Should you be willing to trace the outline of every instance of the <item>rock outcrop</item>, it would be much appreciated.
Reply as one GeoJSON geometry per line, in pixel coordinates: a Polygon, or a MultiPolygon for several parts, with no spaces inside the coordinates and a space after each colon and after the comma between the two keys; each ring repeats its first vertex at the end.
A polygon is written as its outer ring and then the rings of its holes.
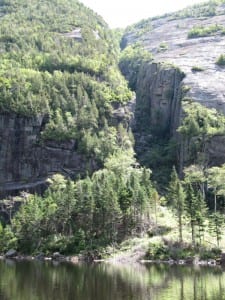
{"type": "Polygon", "coordinates": [[[38,187],[45,185],[47,177],[57,172],[68,175],[82,174],[88,167],[94,169],[98,168],[94,160],[89,160],[83,155],[76,151],[76,142],[71,140],[66,142],[59,143],[54,141],[41,142],[40,135],[45,123],[44,116],[26,118],[15,114],[0,114],[0,186],[1,198],[8,194],[17,194],[18,191],[23,190],[37,190],[38,187]]]}
{"type": "MultiPolygon", "coordinates": [[[[204,37],[188,38],[188,34],[194,27],[199,26],[206,28],[216,24],[221,28],[225,27],[225,5],[218,5],[215,16],[205,17],[177,17],[173,14],[159,18],[157,18],[138,24],[125,34],[122,41],[123,47],[137,43],[143,44],[144,48],[152,53],[154,58],[154,63],[144,66],[140,72],[137,87],[137,108],[142,106],[143,114],[148,113],[150,125],[158,129],[167,129],[174,136],[183,116],[182,109],[181,100],[184,96],[200,103],[209,108],[213,108],[225,114],[225,86],[224,88],[225,76],[224,67],[216,65],[216,62],[219,56],[224,53],[225,45],[225,38],[222,31],[213,32],[204,37]],[[168,66],[162,70],[160,66],[162,63],[168,66]],[[182,77],[183,72],[186,76],[182,77]]],[[[223,136],[215,136],[208,144],[208,155],[210,165],[225,163],[225,145],[223,136]]],[[[140,112],[137,110],[137,118],[140,112]]]]}
{"type": "Polygon", "coordinates": [[[223,15],[213,16],[215,17],[190,18],[174,19],[170,17],[160,18],[152,21],[149,29],[142,35],[138,37],[133,33],[128,33],[125,37],[127,44],[131,44],[138,41],[142,42],[145,48],[153,54],[155,61],[173,64],[181,69],[186,75],[183,82],[189,89],[187,96],[210,108],[212,107],[225,113],[225,92],[224,85],[225,77],[224,68],[216,65],[216,61],[220,54],[224,54],[225,44],[225,37],[220,31],[209,36],[190,39],[188,39],[188,32],[195,26],[207,27],[211,25],[216,25],[225,26],[225,11],[222,10],[223,15]],[[202,72],[197,72],[192,70],[196,66],[202,67],[202,72]]]}
{"type": "Polygon", "coordinates": [[[171,135],[175,132],[179,122],[179,118],[182,93],[182,82],[184,75],[178,68],[157,63],[150,63],[142,66],[139,72],[137,83],[137,88],[136,93],[138,102],[137,103],[137,119],[143,120],[149,118],[149,125],[152,129],[152,132],[156,131],[159,134],[166,132],[171,135]]]}
{"type": "MultiPolygon", "coordinates": [[[[218,15],[212,17],[186,18],[173,18],[173,15],[155,19],[148,23],[142,31],[137,34],[136,29],[126,33],[123,39],[124,46],[138,42],[143,43],[144,47],[154,55],[154,61],[142,66],[137,74],[136,93],[136,119],[132,118],[135,107],[135,101],[130,101],[126,107],[120,104],[113,106],[114,110],[110,121],[113,126],[121,122],[129,127],[131,123],[135,129],[135,134],[138,139],[136,146],[140,146],[145,138],[154,132],[159,135],[170,137],[175,135],[182,117],[181,100],[185,92],[185,96],[199,102],[208,107],[217,109],[225,114],[225,73],[223,68],[215,63],[219,55],[225,52],[225,38],[221,31],[216,32],[208,36],[191,39],[188,38],[188,32],[195,26],[209,26],[214,25],[225,26],[225,7],[220,4],[217,8],[218,15]],[[141,134],[141,122],[152,130],[141,134]],[[196,71],[197,66],[201,71],[196,71]]],[[[16,194],[21,190],[37,191],[39,187],[46,185],[46,178],[57,172],[73,177],[86,172],[87,168],[91,170],[95,170],[99,167],[93,158],[88,158],[83,154],[77,151],[78,147],[76,140],[69,140],[65,142],[47,141],[42,141],[41,135],[46,123],[46,118],[42,115],[34,117],[24,117],[16,114],[2,113],[0,117],[0,198],[8,194],[16,194]]],[[[218,136],[212,139],[208,145],[208,153],[212,162],[218,164],[225,161],[225,150],[224,137],[218,136]]]]}
{"type": "Polygon", "coordinates": [[[7,251],[5,255],[5,258],[13,258],[17,256],[17,251],[13,249],[11,249],[7,251]]]}
{"type": "MultiPolygon", "coordinates": [[[[58,172],[66,176],[73,177],[80,175],[85,174],[87,170],[91,172],[100,168],[94,158],[90,158],[77,150],[78,146],[78,141],[74,140],[59,142],[51,140],[43,141],[41,135],[46,123],[46,116],[28,117],[21,116],[14,114],[0,114],[0,198],[10,195],[16,195],[21,191],[41,192],[47,187],[46,179],[50,176],[58,172]]],[[[121,122],[127,126],[134,120],[135,99],[124,105],[117,105],[112,113],[111,120],[109,120],[113,126],[117,125],[121,122]]]]}

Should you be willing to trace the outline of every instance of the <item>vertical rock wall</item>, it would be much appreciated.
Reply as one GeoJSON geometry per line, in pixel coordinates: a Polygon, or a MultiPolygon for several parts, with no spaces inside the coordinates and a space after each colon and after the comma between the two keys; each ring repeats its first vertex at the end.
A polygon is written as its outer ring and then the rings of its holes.
{"type": "Polygon", "coordinates": [[[170,136],[175,133],[179,123],[181,106],[181,85],[184,74],[178,69],[171,66],[167,66],[157,63],[150,63],[142,66],[139,72],[137,83],[137,88],[136,92],[137,100],[137,108],[136,113],[137,123],[142,123],[146,126],[151,128],[151,132],[159,135],[165,133],[170,136]]]}
{"type": "MultiPolygon", "coordinates": [[[[12,113],[10,114],[0,114],[0,199],[8,195],[15,195],[20,191],[24,190],[31,191],[40,191],[42,186],[46,186],[46,179],[53,174],[58,172],[62,174],[73,178],[77,175],[85,175],[87,171],[92,172],[100,168],[94,157],[91,158],[77,150],[79,141],[71,140],[60,142],[50,140],[46,141],[41,140],[41,133],[45,126],[47,119],[43,116],[29,117],[20,116],[12,113]]],[[[113,111],[108,123],[112,126],[116,126],[121,123],[128,128],[133,120],[135,105],[135,99],[124,105],[117,105],[113,111]]]]}
{"type": "Polygon", "coordinates": [[[59,172],[65,175],[72,175],[84,172],[88,169],[96,169],[97,167],[95,162],[87,159],[84,155],[77,153],[76,148],[76,142],[71,140],[61,143],[53,141],[41,142],[40,135],[45,123],[43,116],[26,118],[15,114],[0,114],[0,196],[1,198],[8,194],[16,194],[17,191],[22,190],[32,190],[45,183],[47,177],[54,173],[59,172]]]}

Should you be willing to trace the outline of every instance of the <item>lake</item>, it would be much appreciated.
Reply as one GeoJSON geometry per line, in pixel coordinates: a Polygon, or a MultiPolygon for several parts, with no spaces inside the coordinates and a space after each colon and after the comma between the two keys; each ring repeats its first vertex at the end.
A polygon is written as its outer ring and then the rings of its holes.
{"type": "Polygon", "coordinates": [[[212,267],[198,267],[159,265],[116,265],[104,263],[100,263],[89,265],[80,264],[74,265],[67,263],[39,262],[16,262],[10,260],[6,261],[0,261],[0,300],[107,300],[193,300],[225,300],[225,273],[220,268],[212,267]]]}

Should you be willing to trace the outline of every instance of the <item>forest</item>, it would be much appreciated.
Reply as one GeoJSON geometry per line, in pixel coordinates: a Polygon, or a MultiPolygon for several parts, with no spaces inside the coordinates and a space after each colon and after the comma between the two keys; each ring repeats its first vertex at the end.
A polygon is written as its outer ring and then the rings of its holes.
{"type": "MultiPolygon", "coordinates": [[[[169,258],[171,247],[175,245],[181,250],[175,257],[182,257],[201,251],[213,257],[219,253],[224,235],[225,165],[209,166],[206,151],[207,145],[213,137],[225,135],[225,116],[213,109],[209,109],[186,98],[182,99],[184,117],[177,131],[183,146],[189,155],[182,171],[175,155],[180,143],[171,138],[166,131],[163,136],[157,136],[157,132],[144,119],[136,122],[153,138],[150,156],[141,159],[135,148],[135,136],[130,125],[130,115],[122,121],[112,122],[114,108],[125,105],[134,98],[138,82],[138,74],[142,65],[151,63],[155,58],[138,43],[122,50],[122,31],[110,29],[103,19],[76,0],[29,1],[21,0],[5,0],[0,3],[1,26],[0,31],[0,113],[5,114],[14,114],[26,117],[45,116],[47,121],[41,132],[38,143],[43,144],[47,141],[53,141],[59,144],[69,140],[76,141],[76,151],[95,161],[98,169],[93,172],[87,167],[82,174],[75,174],[69,177],[57,173],[48,178],[48,188],[40,194],[34,193],[27,193],[1,200],[9,212],[9,219],[0,218],[0,254],[10,249],[15,249],[24,254],[50,253],[77,254],[83,251],[101,250],[110,245],[118,246],[126,239],[146,234],[150,237],[165,234],[157,220],[157,216],[162,215],[162,208],[171,212],[171,217],[176,224],[177,230],[169,244],[164,242],[150,247],[148,258],[169,258]],[[20,203],[17,211],[11,213],[14,201],[20,203]],[[205,240],[213,238],[214,242],[209,246],[205,240]]],[[[196,13],[211,14],[214,9],[213,3],[209,11],[203,6],[196,6],[196,13]]],[[[137,25],[138,30],[143,30],[145,22],[137,25]]],[[[173,232],[173,227],[164,229],[173,232]]]]}

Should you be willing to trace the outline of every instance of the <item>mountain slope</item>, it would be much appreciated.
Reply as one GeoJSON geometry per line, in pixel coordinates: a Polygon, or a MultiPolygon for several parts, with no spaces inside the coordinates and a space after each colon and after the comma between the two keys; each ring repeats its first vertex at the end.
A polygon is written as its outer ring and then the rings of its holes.
{"type": "Polygon", "coordinates": [[[218,109],[225,112],[224,101],[224,70],[216,64],[218,57],[224,53],[225,39],[224,40],[225,12],[224,4],[217,7],[218,15],[207,17],[203,16],[191,17],[176,18],[171,16],[157,19],[152,21],[145,25],[144,29],[144,33],[137,37],[135,29],[132,33],[128,33],[125,37],[129,43],[134,43],[137,41],[143,43],[145,49],[152,53],[156,61],[171,63],[181,68],[186,75],[184,82],[185,85],[190,86],[190,90],[187,95],[193,99],[200,102],[204,105],[218,109]],[[197,34],[192,39],[187,36],[194,28],[197,32],[199,28],[203,30],[209,28],[209,33],[202,36],[197,34]],[[217,26],[218,30],[213,31],[213,26],[217,26]],[[195,71],[195,67],[199,67],[200,71],[195,71]]]}
{"type": "MultiPolygon", "coordinates": [[[[146,65],[141,67],[138,74],[137,82],[141,83],[141,88],[137,87],[137,107],[145,106],[143,114],[147,111],[150,116],[147,121],[150,132],[154,134],[154,127],[167,128],[167,137],[177,137],[177,129],[181,124],[184,117],[183,109],[185,109],[185,103],[199,102],[202,105],[212,109],[212,108],[223,114],[225,113],[225,99],[223,58],[225,42],[224,34],[225,24],[225,5],[224,1],[211,1],[206,3],[193,6],[179,12],[163,16],[145,20],[127,28],[121,43],[125,53],[129,47],[142,47],[151,53],[154,60],[146,65]],[[171,75],[174,68],[178,68],[184,75],[184,78],[174,84],[170,84],[171,75]],[[173,107],[177,107],[175,116],[173,107]],[[156,123],[157,115],[161,116],[156,123]],[[160,70],[163,68],[167,72],[160,70]],[[145,81],[145,87],[142,86],[145,81]],[[153,86],[151,82],[155,82],[153,86]]],[[[210,165],[223,163],[225,160],[223,143],[224,137],[220,130],[220,136],[211,137],[206,148],[206,156],[205,163],[210,165]]],[[[184,162],[189,163],[199,162],[196,156],[191,160],[188,153],[187,145],[185,145],[182,150],[177,151],[181,171],[184,162]]],[[[143,140],[143,134],[136,129],[141,137],[137,137],[137,148],[141,147],[140,140],[143,140]]],[[[149,148],[153,142],[152,139],[145,147],[149,148]]],[[[143,146],[141,157],[146,149],[143,146]]],[[[151,161],[149,157],[145,161],[151,161]]]]}
{"type": "MultiPolygon", "coordinates": [[[[1,29],[0,34],[0,54],[1,58],[0,67],[0,138],[1,142],[0,155],[0,186],[2,191],[31,187],[35,186],[46,179],[49,175],[58,171],[71,176],[75,176],[99,168],[107,156],[120,146],[117,129],[118,124],[117,115],[112,112],[117,109],[131,99],[132,95],[128,88],[125,80],[117,67],[119,47],[116,39],[102,18],[76,0],[32,1],[8,1],[1,1],[0,10],[1,29]],[[111,141],[105,146],[106,139],[111,141]]],[[[129,120],[129,115],[125,108],[123,116],[129,120]]]]}

